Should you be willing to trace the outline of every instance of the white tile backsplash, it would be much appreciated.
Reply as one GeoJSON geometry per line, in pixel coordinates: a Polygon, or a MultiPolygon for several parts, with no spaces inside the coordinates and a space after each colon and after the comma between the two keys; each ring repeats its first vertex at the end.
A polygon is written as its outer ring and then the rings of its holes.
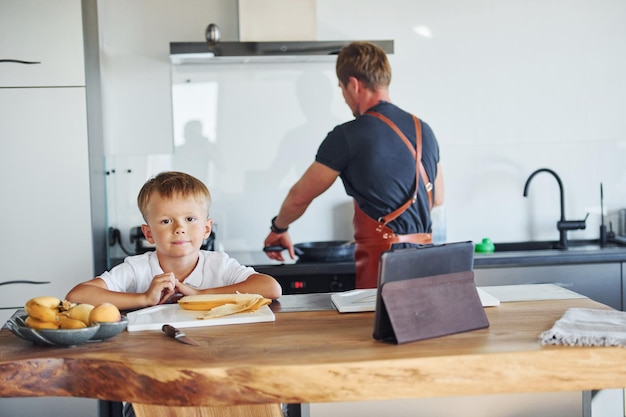
{"type": "MultiPolygon", "coordinates": [[[[522,196],[525,181],[534,170],[545,167],[555,170],[564,182],[566,219],[583,219],[588,212],[587,230],[569,232],[570,238],[597,238],[600,221],[600,183],[604,183],[604,206],[607,224],[626,203],[625,145],[626,119],[622,115],[626,102],[626,55],[619,53],[626,43],[626,27],[622,23],[626,5],[622,0],[578,1],[566,5],[556,0],[538,3],[507,0],[502,2],[453,0],[446,3],[360,0],[340,2],[317,0],[318,40],[357,39],[394,39],[396,52],[389,56],[394,70],[390,93],[393,101],[429,123],[439,139],[446,186],[445,227],[448,241],[475,240],[490,236],[495,241],[558,238],[559,196],[556,181],[547,174],[540,174],[532,181],[528,199],[522,196]]],[[[207,125],[205,135],[212,149],[207,157],[196,152],[198,164],[207,166],[206,181],[214,195],[213,217],[218,226],[218,240],[226,251],[259,250],[270,224],[290,186],[313,160],[318,144],[333,126],[351,118],[338,89],[332,64],[322,69],[317,62],[304,69],[286,63],[262,68],[184,68],[183,75],[193,83],[220,81],[216,112],[215,139],[207,125]]],[[[351,203],[340,182],[314,203],[291,228],[294,242],[351,237],[351,203]]],[[[125,186],[118,184],[110,194],[110,223],[124,231],[138,221],[134,198],[142,182],[160,165],[147,162],[155,156],[133,156],[133,179],[125,186]]],[[[198,41],[201,35],[190,40],[185,21],[198,21],[195,11],[205,7],[191,0],[171,5],[177,21],[167,28],[171,41],[198,41]],[[174,39],[176,33],[184,34],[185,39],[174,39]]],[[[129,42],[127,37],[109,38],[106,46],[112,59],[126,54],[151,54],[150,38],[129,42]]],[[[107,21],[113,22],[121,9],[103,4],[107,21]]],[[[123,117],[118,117],[114,131],[124,135],[123,117]]],[[[132,111],[142,115],[138,120],[146,120],[146,110],[134,105],[132,111]]],[[[224,41],[233,29],[221,24],[224,41]]],[[[220,11],[231,20],[228,7],[220,11]]],[[[152,25],[148,13],[140,17],[152,25]]]]}

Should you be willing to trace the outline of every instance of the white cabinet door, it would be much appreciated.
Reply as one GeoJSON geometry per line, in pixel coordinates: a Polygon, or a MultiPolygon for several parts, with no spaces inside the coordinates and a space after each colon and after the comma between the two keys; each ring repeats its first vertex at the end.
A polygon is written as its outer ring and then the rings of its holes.
{"type": "Polygon", "coordinates": [[[0,0],[0,87],[47,86],[85,86],[81,0],[0,0]],[[13,61],[40,62],[37,64],[26,64],[13,61]]]}
{"type": "Polygon", "coordinates": [[[94,399],[67,397],[28,397],[26,398],[0,398],[0,415],[8,417],[39,417],[49,415],[63,417],[99,417],[98,401],[94,399]]]}
{"type": "Polygon", "coordinates": [[[30,88],[0,89],[0,194],[2,198],[0,217],[3,222],[0,250],[2,257],[0,264],[0,281],[29,280],[51,281],[50,285],[22,286],[24,292],[12,294],[11,301],[14,306],[21,306],[31,296],[51,295],[63,298],[69,289],[78,282],[92,278],[93,268],[87,129],[86,120],[85,87],[72,88],[30,88]]]}

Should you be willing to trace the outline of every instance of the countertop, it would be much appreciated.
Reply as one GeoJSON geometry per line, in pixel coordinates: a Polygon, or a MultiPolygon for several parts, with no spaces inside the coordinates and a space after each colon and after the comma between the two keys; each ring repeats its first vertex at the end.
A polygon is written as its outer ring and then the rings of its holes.
{"type": "Polygon", "coordinates": [[[373,313],[340,313],[333,311],[277,312],[276,322],[191,328],[185,330],[200,346],[184,345],[166,337],[159,331],[124,332],[108,341],[69,348],[50,348],[38,347],[15,336],[6,329],[0,330],[0,396],[13,397],[49,396],[72,396],[131,401],[139,406],[140,416],[191,415],[192,411],[248,407],[249,415],[270,404],[322,402],[534,392],[593,390],[626,386],[626,349],[618,347],[579,347],[541,346],[537,340],[541,332],[550,328],[569,307],[608,308],[602,304],[583,298],[563,300],[510,302],[485,309],[490,324],[489,328],[400,345],[382,343],[372,339],[373,313]]]}
{"type": "Polygon", "coordinates": [[[599,263],[620,262],[626,262],[626,247],[617,245],[612,245],[602,248],[596,245],[589,245],[585,246],[574,246],[564,250],[553,249],[547,250],[508,251],[489,253],[475,253],[474,268],[503,267],[568,264],[599,263]]]}
{"type": "MultiPolygon", "coordinates": [[[[514,267],[527,266],[595,263],[626,262],[626,246],[610,244],[603,248],[596,244],[572,245],[569,249],[565,250],[552,249],[546,250],[507,251],[491,253],[475,253],[474,268],[514,267]]],[[[355,274],[354,262],[308,263],[300,263],[289,260],[283,263],[270,260],[260,249],[259,251],[235,252],[228,253],[242,264],[253,266],[257,271],[267,273],[274,276],[300,274],[304,275],[327,274],[355,274]]]]}
{"type": "MultiPolygon", "coordinates": [[[[572,246],[565,250],[552,249],[548,250],[530,250],[508,251],[489,253],[475,253],[474,268],[514,267],[527,266],[574,264],[595,263],[626,262],[626,244],[610,243],[601,248],[595,241],[584,240],[586,241],[572,241],[572,246]]],[[[256,251],[228,251],[228,254],[242,264],[254,267],[258,271],[275,276],[299,274],[303,275],[336,274],[355,274],[354,262],[303,263],[288,259],[284,262],[273,261],[261,250],[256,251]]],[[[124,259],[112,259],[113,266],[121,263],[124,259]]]]}

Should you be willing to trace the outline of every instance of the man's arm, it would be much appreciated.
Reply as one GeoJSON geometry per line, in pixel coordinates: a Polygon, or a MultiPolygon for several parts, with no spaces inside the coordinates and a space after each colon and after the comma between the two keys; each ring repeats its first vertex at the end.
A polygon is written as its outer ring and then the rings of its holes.
{"type": "Polygon", "coordinates": [[[437,163],[437,172],[434,184],[435,198],[433,203],[433,207],[441,206],[444,202],[444,182],[442,170],[441,163],[437,163]]]}
{"type": "MultiPolygon", "coordinates": [[[[274,222],[275,226],[280,229],[286,228],[303,214],[314,199],[327,190],[335,181],[340,173],[318,162],[314,162],[301,177],[292,187],[281,206],[280,210],[274,222]]],[[[291,239],[288,233],[277,233],[271,232],[264,241],[265,246],[281,246],[287,248],[292,259],[295,257],[293,246],[291,239]]],[[[285,260],[284,259],[281,252],[268,252],[268,257],[281,261],[285,260]]]]}
{"type": "Polygon", "coordinates": [[[340,173],[318,162],[314,162],[294,185],[290,190],[281,207],[275,222],[276,226],[280,228],[287,227],[301,216],[306,210],[312,201],[328,189],[334,182],[340,173]]]}

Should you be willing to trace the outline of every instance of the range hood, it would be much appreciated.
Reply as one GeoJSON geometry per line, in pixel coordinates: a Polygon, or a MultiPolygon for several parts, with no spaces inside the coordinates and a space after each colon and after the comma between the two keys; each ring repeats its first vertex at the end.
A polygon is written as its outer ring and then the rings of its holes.
{"type": "MultiPolygon", "coordinates": [[[[287,41],[283,42],[275,41],[220,42],[212,44],[208,42],[170,42],[170,62],[175,65],[196,64],[236,63],[319,62],[335,60],[341,48],[353,41],[287,41]]],[[[369,40],[379,46],[388,54],[392,54],[394,50],[394,40],[369,40]]]]}
{"type": "MultiPolygon", "coordinates": [[[[237,0],[237,12],[239,35],[238,42],[222,42],[219,26],[213,22],[207,26],[204,39],[200,42],[170,42],[170,60],[173,65],[197,64],[302,62],[318,62],[335,61],[340,50],[351,42],[350,40],[324,41],[317,40],[317,31],[316,0],[237,0]]],[[[394,45],[392,40],[372,41],[389,54],[393,53],[394,45]]]]}

